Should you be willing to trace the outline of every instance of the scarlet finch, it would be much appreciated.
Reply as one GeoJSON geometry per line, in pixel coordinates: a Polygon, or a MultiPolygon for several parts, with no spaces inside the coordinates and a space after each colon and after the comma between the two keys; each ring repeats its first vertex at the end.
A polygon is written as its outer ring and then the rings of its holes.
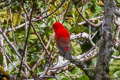
{"type": "Polygon", "coordinates": [[[70,37],[70,35],[66,28],[59,22],[55,22],[53,25],[54,30],[55,34],[55,39],[56,45],[59,49],[61,53],[62,56],[69,60],[72,60],[71,51],[70,37]]]}

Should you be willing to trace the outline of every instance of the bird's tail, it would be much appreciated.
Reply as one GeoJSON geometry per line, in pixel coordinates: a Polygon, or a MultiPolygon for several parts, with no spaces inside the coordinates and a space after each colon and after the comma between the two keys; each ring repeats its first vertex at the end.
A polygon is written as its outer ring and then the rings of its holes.
{"type": "Polygon", "coordinates": [[[77,57],[73,56],[69,53],[68,53],[66,54],[65,55],[66,60],[67,59],[72,63],[79,67],[83,67],[83,65],[81,64],[84,64],[77,59],[75,58],[77,57]]]}
{"type": "Polygon", "coordinates": [[[65,53],[65,56],[64,57],[69,60],[72,61],[73,61],[73,57],[70,52],[65,53]]]}
{"type": "Polygon", "coordinates": [[[70,52],[66,52],[65,54],[61,54],[61,56],[62,56],[68,60],[72,63],[81,68],[82,67],[84,67],[84,63],[79,61],[75,56],[72,56],[70,52]]]}

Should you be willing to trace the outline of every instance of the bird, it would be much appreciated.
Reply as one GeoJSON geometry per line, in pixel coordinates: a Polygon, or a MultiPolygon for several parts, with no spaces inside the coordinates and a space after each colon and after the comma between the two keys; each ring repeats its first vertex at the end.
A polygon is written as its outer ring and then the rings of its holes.
{"type": "Polygon", "coordinates": [[[60,55],[67,59],[71,61],[73,60],[71,53],[71,47],[70,34],[67,29],[63,26],[64,25],[59,22],[55,22],[54,24],[53,22],[53,27],[55,34],[55,41],[56,45],[60,52],[60,55]]]}

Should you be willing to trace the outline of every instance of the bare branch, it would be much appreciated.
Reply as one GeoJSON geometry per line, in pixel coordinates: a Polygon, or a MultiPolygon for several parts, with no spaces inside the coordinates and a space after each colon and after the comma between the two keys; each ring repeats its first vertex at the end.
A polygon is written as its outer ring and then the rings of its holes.
{"type": "MultiPolygon", "coordinates": [[[[89,19],[88,21],[91,21],[101,19],[103,18],[103,16],[99,16],[99,17],[89,19]]],[[[78,26],[83,25],[87,23],[87,21],[84,21],[77,24],[80,25],[78,26]]],[[[102,21],[101,22],[102,24],[102,21]]]]}
{"type": "MultiPolygon", "coordinates": [[[[28,27],[28,30],[26,34],[26,40],[25,39],[24,50],[22,56],[21,64],[20,63],[19,74],[18,75],[20,77],[20,73],[22,68],[22,63],[24,59],[24,57],[26,55],[26,51],[27,51],[28,37],[29,37],[29,32],[30,32],[31,26],[30,25],[31,25],[32,13],[33,13],[33,6],[32,6],[32,10],[30,15],[30,19],[29,19],[29,27],[28,27]]],[[[25,13],[26,13],[26,16],[29,16],[27,13],[27,11],[25,7],[25,3],[22,4],[24,11],[26,11],[25,13]]],[[[33,78],[36,79],[36,77],[33,78]]],[[[26,23],[26,22],[25,23],[26,23]]],[[[26,24],[27,25],[27,24],[26,24]]]]}
{"type": "MultiPolygon", "coordinates": [[[[22,57],[16,48],[10,41],[6,35],[5,32],[7,31],[3,32],[2,33],[2,29],[0,29],[0,32],[9,45],[10,47],[11,45],[11,47],[15,52],[20,60],[22,59],[22,57]]],[[[35,76],[31,69],[26,62],[23,61],[23,63],[27,68],[33,77],[34,76],[35,76]]]]}
{"type": "MultiPolygon", "coordinates": [[[[45,54],[45,50],[37,61],[32,68],[32,70],[33,70],[40,65],[40,62],[43,58],[45,54]]],[[[47,50],[49,46],[52,39],[53,39],[54,33],[50,36],[50,37],[46,46],[46,48],[47,50]]]]}
{"type": "Polygon", "coordinates": [[[80,13],[77,7],[76,8],[76,9],[79,14],[86,22],[92,26],[97,27],[98,27],[103,23],[94,24],[88,20],[83,16],[81,12],[80,13]]]}
{"type": "Polygon", "coordinates": [[[120,20],[120,17],[115,16],[115,21],[114,19],[116,26],[116,30],[114,36],[113,42],[116,47],[118,47],[120,44],[119,36],[120,34],[120,22],[119,24],[120,20]]]}
{"type": "Polygon", "coordinates": [[[116,56],[112,55],[112,58],[120,60],[120,56],[116,56]]]}
{"type": "Polygon", "coordinates": [[[114,14],[119,17],[120,17],[120,10],[116,8],[114,11],[114,14]]]}
{"type": "Polygon", "coordinates": [[[0,33],[0,47],[1,51],[0,52],[2,53],[3,59],[3,65],[5,72],[7,69],[7,64],[6,55],[5,57],[6,53],[4,43],[4,39],[2,35],[0,33]]]}

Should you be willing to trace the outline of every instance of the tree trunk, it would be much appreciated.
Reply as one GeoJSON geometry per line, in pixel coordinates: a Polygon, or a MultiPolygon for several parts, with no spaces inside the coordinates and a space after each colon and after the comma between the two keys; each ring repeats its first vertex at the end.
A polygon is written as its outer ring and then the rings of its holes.
{"type": "Polygon", "coordinates": [[[113,1],[115,0],[104,0],[104,17],[103,24],[101,28],[102,28],[101,31],[102,38],[101,39],[102,43],[100,47],[100,50],[98,56],[98,61],[95,72],[95,76],[94,80],[108,80],[110,79],[109,74],[109,62],[111,57],[112,51],[112,39],[113,25],[113,20],[114,10],[114,6],[113,1]]]}

